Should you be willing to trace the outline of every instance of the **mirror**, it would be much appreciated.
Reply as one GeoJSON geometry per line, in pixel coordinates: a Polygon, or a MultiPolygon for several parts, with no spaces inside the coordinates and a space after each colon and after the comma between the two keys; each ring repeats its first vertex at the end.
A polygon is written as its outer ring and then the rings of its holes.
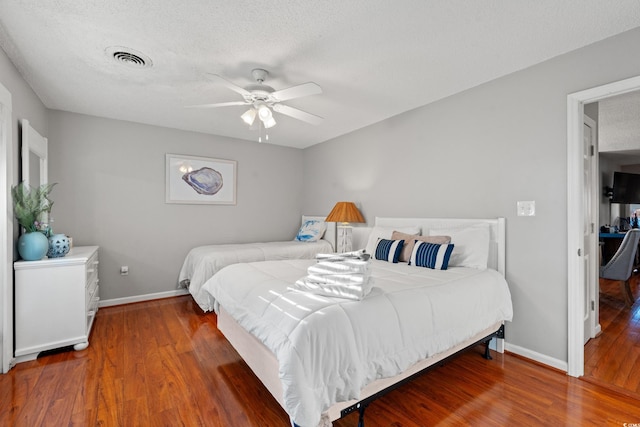
{"type": "Polygon", "coordinates": [[[21,154],[22,158],[22,181],[31,186],[36,187],[48,183],[48,164],[47,160],[48,154],[48,140],[42,136],[34,129],[30,125],[27,119],[21,120],[22,128],[22,150],[21,154]]]}

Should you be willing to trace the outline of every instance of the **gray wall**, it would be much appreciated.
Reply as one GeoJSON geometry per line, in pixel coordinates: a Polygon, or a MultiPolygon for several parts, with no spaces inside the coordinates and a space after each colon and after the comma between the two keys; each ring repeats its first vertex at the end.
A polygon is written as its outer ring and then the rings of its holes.
{"type": "Polygon", "coordinates": [[[50,182],[58,182],[52,193],[54,230],[72,236],[74,245],[100,245],[100,290],[102,299],[113,299],[175,290],[182,261],[190,248],[205,244],[293,239],[300,223],[302,186],[302,154],[301,150],[146,125],[51,110],[49,131],[50,163],[50,182]],[[165,204],[165,153],[190,155],[237,160],[237,206],[165,204]],[[129,265],[129,276],[119,276],[120,265],[129,265]]]}
{"type": "MultiPolygon", "coordinates": [[[[21,133],[20,120],[25,119],[29,120],[31,126],[37,130],[42,135],[46,136],[48,132],[48,111],[44,105],[33,91],[26,81],[22,78],[18,71],[7,57],[4,51],[0,48],[0,81],[12,95],[12,109],[13,113],[12,126],[13,151],[14,155],[13,160],[13,183],[18,184],[20,177],[20,139],[21,133]]],[[[15,231],[17,240],[17,232],[18,228],[16,223],[15,231]]]]}
{"type": "Polygon", "coordinates": [[[351,200],[358,203],[370,225],[375,216],[491,217],[502,216],[507,217],[507,276],[514,303],[514,321],[506,327],[508,343],[567,362],[567,140],[567,98],[568,94],[640,74],[640,57],[632,54],[640,43],[640,29],[617,36],[371,126],[305,150],[305,183],[307,187],[303,209],[313,211],[339,200],[351,200]],[[536,217],[516,217],[517,200],[536,200],[536,217]]]}

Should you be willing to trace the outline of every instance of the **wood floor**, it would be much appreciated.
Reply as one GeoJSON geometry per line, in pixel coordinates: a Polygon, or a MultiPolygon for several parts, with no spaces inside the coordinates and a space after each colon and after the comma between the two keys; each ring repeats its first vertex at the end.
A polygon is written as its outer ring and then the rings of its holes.
{"type": "MultiPolygon", "coordinates": [[[[624,296],[620,288],[619,282],[600,279],[600,322],[602,333],[597,337],[589,341],[585,347],[585,379],[611,387],[620,391],[640,395],[640,299],[630,308],[625,305],[624,296]]],[[[635,274],[632,278],[630,287],[635,297],[640,296],[640,274],[635,274]]]]}
{"type": "MultiPolygon", "coordinates": [[[[0,375],[0,426],[60,426],[288,426],[288,417],[217,330],[214,314],[201,314],[189,296],[101,309],[98,313],[89,349],[78,352],[69,351],[45,356],[35,361],[19,364],[6,375],[0,375]]],[[[494,354],[494,360],[488,361],[481,358],[482,347],[478,347],[376,401],[367,408],[365,423],[366,427],[387,426],[566,426],[622,426],[626,423],[640,423],[640,399],[588,381],[569,377],[565,374],[508,354],[494,354]]],[[[358,420],[356,412],[334,423],[338,427],[356,426],[358,420]]]]}

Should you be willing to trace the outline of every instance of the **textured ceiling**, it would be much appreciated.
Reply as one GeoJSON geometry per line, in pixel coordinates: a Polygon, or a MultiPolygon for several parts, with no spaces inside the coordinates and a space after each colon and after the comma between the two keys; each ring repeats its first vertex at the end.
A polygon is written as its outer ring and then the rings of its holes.
{"type": "Polygon", "coordinates": [[[183,108],[187,105],[241,100],[240,95],[206,77],[208,73],[219,74],[241,86],[252,83],[250,70],[259,67],[271,72],[267,83],[277,90],[311,81],[321,86],[324,94],[291,100],[286,104],[326,118],[319,127],[274,113],[279,125],[269,131],[269,143],[302,148],[325,141],[624,31],[640,26],[640,3],[636,0],[493,0],[481,1],[459,0],[341,0],[311,1],[291,0],[255,1],[172,0],[40,1],[1,0],[0,5],[0,45],[48,108],[246,139],[257,141],[257,131],[252,131],[238,118],[247,107],[238,106],[205,110],[183,108]],[[112,60],[104,50],[119,45],[144,53],[154,62],[151,67],[139,69],[112,60]]]}
{"type": "Polygon", "coordinates": [[[640,90],[606,99],[598,102],[598,139],[599,153],[617,153],[616,161],[626,164],[634,164],[640,162],[640,90]]]}

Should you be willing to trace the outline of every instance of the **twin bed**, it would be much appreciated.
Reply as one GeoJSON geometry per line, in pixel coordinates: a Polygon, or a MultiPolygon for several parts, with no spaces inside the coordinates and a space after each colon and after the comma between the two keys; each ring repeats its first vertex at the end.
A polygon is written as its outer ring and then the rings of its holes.
{"type": "MultiPolygon", "coordinates": [[[[370,261],[373,289],[363,300],[357,301],[324,296],[296,290],[294,285],[316,261],[311,258],[239,263],[226,266],[208,279],[201,289],[207,306],[215,308],[220,330],[289,415],[294,425],[303,427],[330,426],[332,421],[354,411],[359,411],[362,426],[365,406],[373,399],[415,375],[459,351],[481,342],[488,344],[492,338],[503,338],[503,323],[512,319],[511,297],[505,278],[505,219],[425,219],[377,218],[367,245],[369,254],[379,238],[389,239],[394,230],[426,236],[450,236],[454,247],[447,269],[441,270],[379,260],[370,261]]],[[[497,350],[501,351],[502,340],[497,340],[497,350]]]]}
{"type": "MultiPolygon", "coordinates": [[[[186,256],[179,274],[179,281],[180,285],[187,288],[195,301],[205,313],[213,309],[209,296],[202,288],[205,282],[223,267],[233,264],[259,261],[293,259],[312,259],[319,253],[332,252],[335,245],[335,223],[326,223],[326,230],[320,239],[316,241],[303,241],[297,240],[270,242],[210,245],[195,247],[186,256]]],[[[317,221],[324,222],[325,217],[302,215],[302,226],[309,221],[317,221]]]]}

